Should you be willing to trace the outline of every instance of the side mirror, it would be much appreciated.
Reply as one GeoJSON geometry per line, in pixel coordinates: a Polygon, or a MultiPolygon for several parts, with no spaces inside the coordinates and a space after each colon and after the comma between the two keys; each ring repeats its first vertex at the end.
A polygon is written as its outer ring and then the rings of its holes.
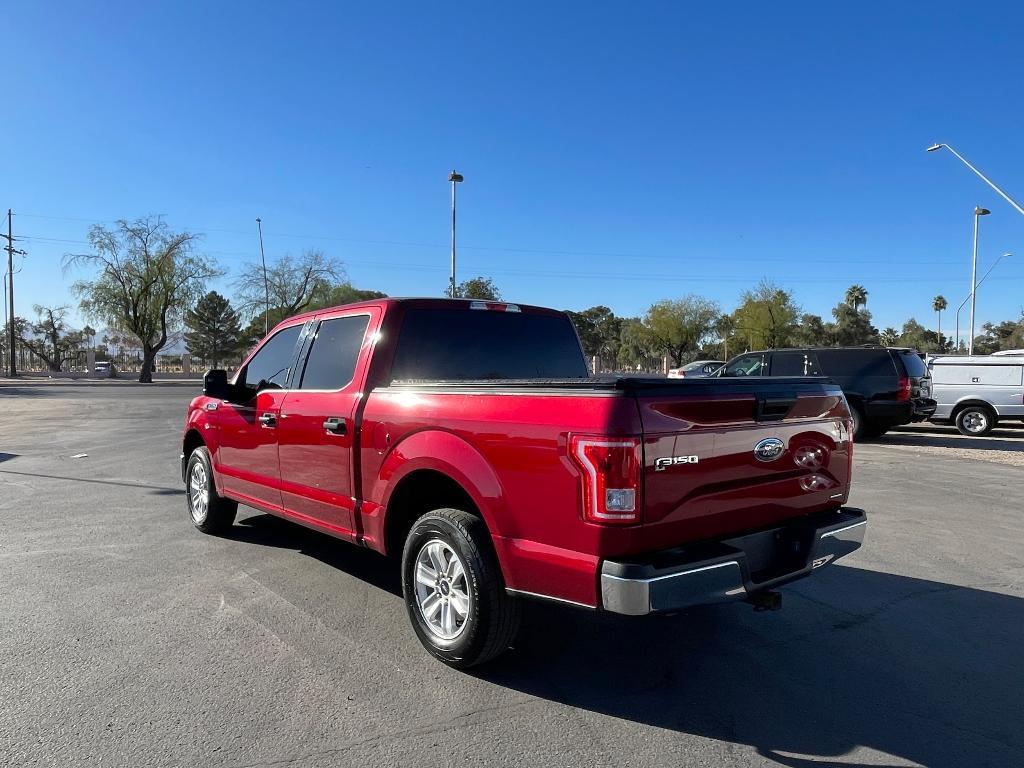
{"type": "Polygon", "coordinates": [[[203,392],[206,396],[218,399],[226,400],[230,399],[232,387],[228,382],[227,371],[220,369],[211,369],[204,375],[203,386],[203,392]]]}

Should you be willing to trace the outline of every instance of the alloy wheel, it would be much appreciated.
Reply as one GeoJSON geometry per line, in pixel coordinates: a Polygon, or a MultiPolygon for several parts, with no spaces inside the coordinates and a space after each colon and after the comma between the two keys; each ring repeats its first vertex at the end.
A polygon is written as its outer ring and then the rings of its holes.
{"type": "Polygon", "coordinates": [[[465,629],[468,623],[471,603],[466,568],[453,548],[440,539],[431,539],[422,546],[416,558],[414,577],[417,609],[428,630],[439,639],[449,641],[458,637],[465,629]]]}
{"type": "Polygon", "coordinates": [[[189,485],[190,513],[194,523],[202,524],[206,518],[209,506],[209,482],[207,473],[202,461],[196,461],[193,465],[190,475],[189,485]]]}

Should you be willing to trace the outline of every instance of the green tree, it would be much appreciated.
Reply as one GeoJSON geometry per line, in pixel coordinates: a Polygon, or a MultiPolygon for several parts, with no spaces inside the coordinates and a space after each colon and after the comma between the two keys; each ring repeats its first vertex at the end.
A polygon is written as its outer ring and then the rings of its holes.
{"type": "Polygon", "coordinates": [[[857,310],[851,304],[844,301],[836,306],[832,311],[835,322],[828,325],[827,329],[831,335],[834,343],[840,346],[855,346],[867,344],[876,344],[880,341],[877,329],[871,323],[871,313],[866,310],[857,310]]]}
{"type": "Polygon", "coordinates": [[[927,329],[913,318],[909,318],[903,325],[897,344],[903,347],[909,347],[922,352],[939,352],[938,336],[935,332],[927,329]]]}
{"type": "Polygon", "coordinates": [[[900,334],[895,328],[887,327],[880,333],[880,343],[885,346],[889,347],[898,345],[900,334]]]}
{"type": "Polygon", "coordinates": [[[618,357],[623,320],[615,315],[610,308],[599,305],[577,312],[566,310],[576,328],[585,352],[588,357],[599,356],[605,364],[614,364],[618,357]]]}
{"type": "Polygon", "coordinates": [[[82,333],[87,342],[90,346],[94,346],[95,340],[96,330],[91,327],[91,326],[87,325],[82,328],[82,333]]]}
{"type": "Polygon", "coordinates": [[[134,337],[141,347],[143,359],[139,382],[151,382],[156,355],[167,343],[169,336],[179,330],[184,313],[194,304],[207,281],[222,274],[210,260],[192,254],[198,236],[187,232],[172,232],[160,217],[146,217],[130,222],[120,219],[112,230],[97,224],[89,232],[92,253],[65,256],[65,266],[93,267],[100,271],[93,280],[79,280],[72,286],[84,313],[134,337]]]}
{"type": "Polygon", "coordinates": [[[242,312],[251,318],[268,312],[267,292],[269,294],[269,327],[286,318],[312,308],[315,302],[322,307],[333,286],[344,282],[345,272],[342,262],[327,256],[321,250],[306,250],[300,257],[286,255],[268,265],[265,285],[263,267],[258,263],[248,263],[234,282],[236,299],[242,312]]]}
{"type": "MultiPolygon", "coordinates": [[[[736,330],[736,322],[734,317],[729,314],[722,314],[715,320],[714,329],[720,340],[720,351],[715,353],[720,355],[719,359],[727,361],[729,359],[730,341],[733,337],[736,330]]],[[[733,345],[733,353],[738,350],[733,345]]]]}
{"type": "Polygon", "coordinates": [[[653,371],[660,367],[660,359],[661,354],[658,348],[658,342],[651,331],[644,324],[640,318],[623,318],[620,333],[618,353],[618,362],[620,366],[629,370],[640,370],[653,371]]]}
{"type": "Polygon", "coordinates": [[[648,330],[653,341],[653,346],[659,353],[668,355],[674,367],[680,366],[694,353],[701,348],[713,331],[715,322],[721,313],[717,303],[694,295],[689,295],[680,299],[658,301],[649,308],[643,320],[643,324],[648,330]]]}
{"type": "Polygon", "coordinates": [[[796,346],[827,346],[830,342],[830,332],[820,315],[803,314],[797,327],[794,331],[792,337],[792,343],[796,346]]]}
{"type": "Polygon", "coordinates": [[[354,287],[350,282],[346,281],[329,288],[324,305],[311,308],[320,308],[337,306],[387,297],[386,293],[354,287]]]}
{"type": "Polygon", "coordinates": [[[210,291],[197,302],[195,308],[185,313],[184,322],[188,330],[184,338],[190,353],[202,359],[213,368],[218,368],[220,363],[231,359],[239,352],[241,331],[238,314],[232,307],[228,299],[215,291],[210,291]]]}
{"type": "Polygon", "coordinates": [[[501,292],[491,278],[479,276],[470,279],[459,284],[456,289],[456,297],[463,298],[493,301],[502,301],[501,292]]]}
{"type": "Polygon", "coordinates": [[[939,339],[940,351],[943,344],[943,339],[941,331],[941,313],[948,308],[948,301],[941,295],[937,295],[933,300],[932,308],[937,314],[937,338],[939,339]]]}
{"type": "Polygon", "coordinates": [[[855,311],[867,303],[868,293],[864,287],[858,284],[850,286],[846,291],[844,298],[845,302],[852,307],[855,311]]]}
{"type": "Polygon", "coordinates": [[[790,346],[798,324],[799,307],[795,304],[791,293],[766,280],[762,280],[753,290],[744,292],[741,296],[741,304],[733,314],[738,332],[749,339],[752,344],[767,348],[773,348],[790,346]]]}
{"type": "Polygon", "coordinates": [[[995,351],[1024,348],[1024,316],[1021,321],[1006,320],[997,324],[986,323],[982,326],[983,334],[976,337],[974,347],[975,354],[990,354],[995,351]]]}
{"type": "Polygon", "coordinates": [[[23,322],[20,327],[21,332],[17,342],[43,360],[49,371],[58,372],[62,370],[64,363],[72,358],[85,341],[86,337],[82,331],[75,331],[67,327],[66,320],[68,307],[64,306],[53,308],[37,304],[32,307],[37,316],[34,322],[23,322]]]}

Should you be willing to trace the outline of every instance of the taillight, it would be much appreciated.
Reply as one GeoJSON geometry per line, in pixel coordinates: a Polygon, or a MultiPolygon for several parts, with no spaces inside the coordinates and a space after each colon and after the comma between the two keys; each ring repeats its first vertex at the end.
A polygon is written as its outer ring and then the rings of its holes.
{"type": "Polygon", "coordinates": [[[901,377],[899,380],[898,387],[897,400],[902,401],[907,401],[911,399],[911,395],[912,387],[910,378],[906,377],[901,377]]]}
{"type": "Polygon", "coordinates": [[[582,471],[584,510],[584,518],[588,521],[607,524],[629,524],[639,522],[639,501],[641,461],[641,446],[639,438],[613,438],[598,436],[573,435],[570,440],[570,456],[582,471]]]}

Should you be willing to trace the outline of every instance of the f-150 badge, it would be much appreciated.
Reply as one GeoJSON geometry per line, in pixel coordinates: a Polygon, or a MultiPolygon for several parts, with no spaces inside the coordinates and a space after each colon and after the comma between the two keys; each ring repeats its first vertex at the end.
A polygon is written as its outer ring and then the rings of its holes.
{"type": "Polygon", "coordinates": [[[657,458],[655,461],[655,471],[664,471],[672,466],[684,464],[697,464],[700,458],[696,455],[689,455],[687,456],[680,456],[657,458]]]}

